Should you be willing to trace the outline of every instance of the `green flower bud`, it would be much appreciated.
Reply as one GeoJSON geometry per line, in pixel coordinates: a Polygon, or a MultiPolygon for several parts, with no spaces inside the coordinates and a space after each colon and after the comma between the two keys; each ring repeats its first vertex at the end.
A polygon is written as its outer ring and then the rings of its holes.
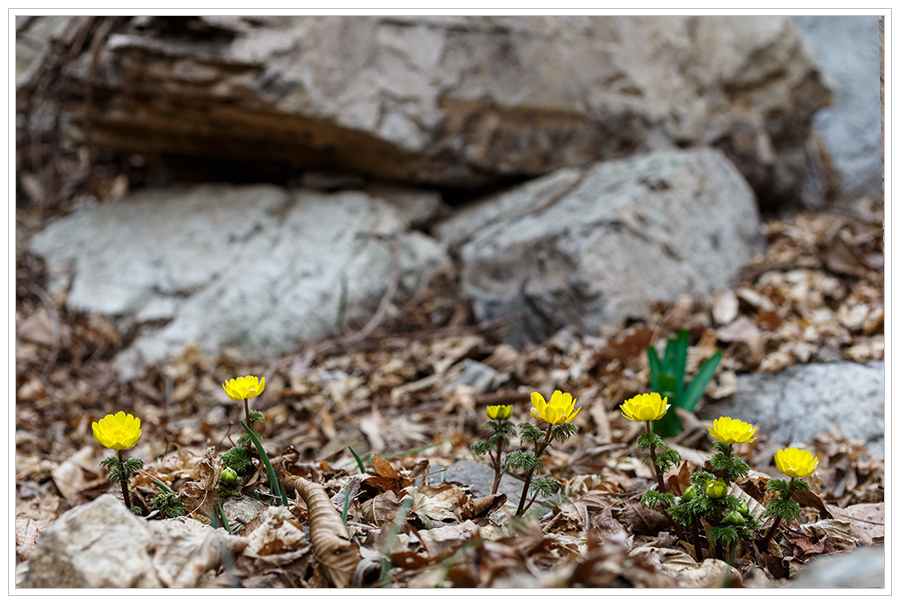
{"type": "Polygon", "coordinates": [[[236,471],[230,467],[226,467],[222,472],[220,476],[220,481],[227,483],[234,483],[238,480],[238,476],[236,471]]]}
{"type": "Polygon", "coordinates": [[[695,485],[690,485],[684,492],[682,496],[682,501],[689,501],[693,499],[698,493],[698,491],[695,485]]]}
{"type": "Polygon", "coordinates": [[[750,510],[746,500],[741,499],[738,507],[736,511],[744,516],[749,515],[750,510]]]}
{"type": "Polygon", "coordinates": [[[705,491],[707,497],[714,499],[720,499],[726,497],[728,490],[728,486],[724,481],[720,480],[710,481],[706,482],[705,491]]]}
{"type": "Polygon", "coordinates": [[[732,511],[728,514],[727,514],[723,520],[724,523],[731,524],[739,525],[744,524],[745,520],[743,516],[739,513],[735,511],[732,511]]]}

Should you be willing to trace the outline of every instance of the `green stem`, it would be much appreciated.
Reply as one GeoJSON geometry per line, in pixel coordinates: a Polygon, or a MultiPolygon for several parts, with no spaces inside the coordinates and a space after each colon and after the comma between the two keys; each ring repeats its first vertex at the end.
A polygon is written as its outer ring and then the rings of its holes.
{"type": "Polygon", "coordinates": [[[117,453],[119,464],[120,481],[123,493],[123,497],[126,508],[131,509],[131,502],[128,487],[129,476],[126,473],[122,450],[120,448],[117,453]]]}
{"type": "MultiPolygon", "coordinates": [[[[244,398],[243,402],[245,413],[246,425],[251,428],[252,424],[250,417],[249,406],[248,399],[244,398]]],[[[247,448],[248,457],[252,457],[253,449],[249,443],[246,448],[247,448]]]]}
{"type": "MultiPolygon", "coordinates": [[[[503,469],[501,464],[503,443],[502,437],[498,437],[497,441],[496,458],[491,453],[495,473],[491,493],[492,496],[498,492],[499,486],[503,473],[503,469]]],[[[498,433],[502,424],[502,419],[499,425],[498,423],[498,428],[495,432],[495,436],[498,433]]]]}
{"type": "MultiPolygon", "coordinates": [[[[526,510],[525,506],[528,489],[532,480],[535,469],[533,468],[527,473],[519,504],[515,515],[518,517],[526,510]]],[[[539,459],[544,450],[548,447],[552,438],[552,428],[553,424],[548,424],[546,439],[541,443],[535,445],[535,458],[539,459]]]]}
{"type": "MultiPolygon", "coordinates": [[[[656,463],[657,457],[656,459],[655,447],[651,445],[650,448],[650,455],[654,474],[657,480],[659,491],[661,493],[666,493],[667,490],[660,471],[656,463]]],[[[651,421],[647,420],[646,425],[648,434],[652,432],[651,421]]]]}
{"type": "Polygon", "coordinates": [[[700,540],[697,520],[692,517],[689,526],[690,533],[692,542],[695,550],[695,554],[698,562],[702,562],[704,558],[702,551],[702,546],[700,540]]]}
{"type": "MultiPolygon", "coordinates": [[[[780,525],[782,518],[778,516],[776,516],[772,525],[765,535],[765,536],[761,545],[761,551],[767,551],[767,546],[774,536],[780,525]]],[[[781,499],[786,501],[792,498],[797,488],[797,483],[798,479],[792,477],[788,484],[788,488],[784,492],[780,493],[781,499]]]]}

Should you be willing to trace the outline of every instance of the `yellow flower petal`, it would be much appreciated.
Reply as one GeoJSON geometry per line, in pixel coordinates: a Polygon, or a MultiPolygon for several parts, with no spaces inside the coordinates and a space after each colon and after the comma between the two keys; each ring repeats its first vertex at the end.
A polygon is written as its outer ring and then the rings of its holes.
{"type": "Polygon", "coordinates": [[[538,392],[533,392],[531,396],[532,408],[530,414],[538,420],[547,422],[554,425],[570,422],[576,417],[581,408],[573,409],[577,400],[569,393],[564,393],[558,390],[552,394],[549,404],[538,392]]]}
{"type": "Polygon", "coordinates": [[[224,390],[227,396],[232,400],[246,400],[260,395],[265,390],[265,378],[258,378],[257,376],[250,375],[242,377],[234,378],[222,384],[224,390]]]}
{"type": "Polygon", "coordinates": [[[642,422],[659,420],[664,416],[671,405],[667,404],[667,397],[661,397],[659,393],[640,394],[632,398],[627,400],[620,406],[623,416],[632,421],[642,422]]]}
{"type": "Polygon", "coordinates": [[[817,468],[818,460],[811,452],[795,448],[790,448],[786,450],[779,449],[774,457],[776,465],[779,471],[792,478],[802,478],[810,476],[817,468]]]}
{"type": "Polygon", "coordinates": [[[717,440],[723,443],[730,444],[751,442],[756,439],[753,436],[756,430],[751,424],[735,419],[728,417],[721,417],[713,421],[713,426],[708,427],[710,435],[717,440]]]}
{"type": "Polygon", "coordinates": [[[140,425],[140,419],[120,411],[114,415],[108,415],[91,424],[95,440],[104,447],[119,450],[135,446],[142,436],[140,425]]]}

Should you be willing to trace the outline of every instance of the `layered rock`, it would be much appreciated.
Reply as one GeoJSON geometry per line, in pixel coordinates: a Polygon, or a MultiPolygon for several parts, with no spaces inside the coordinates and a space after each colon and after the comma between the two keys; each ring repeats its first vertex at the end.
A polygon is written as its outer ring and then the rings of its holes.
{"type": "Polygon", "coordinates": [[[762,240],[754,193],[723,153],[709,148],[684,151],[662,151],[625,160],[603,162],[584,170],[564,169],[479,203],[440,224],[435,232],[459,255],[464,293],[469,297],[480,320],[516,315],[520,318],[519,329],[509,337],[516,345],[528,340],[539,342],[565,326],[593,334],[602,323],[648,316],[652,300],[673,301],[679,294],[705,294],[730,286],[741,266],[762,248],[762,240]]]}
{"type": "Polygon", "coordinates": [[[828,102],[829,94],[807,49],[788,17],[658,16],[292,16],[208,16],[188,18],[136,17],[117,29],[94,56],[88,52],[64,71],[71,93],[64,121],[75,138],[85,136],[86,100],[90,100],[90,136],[94,144],[127,152],[208,156],[285,165],[294,170],[334,165],[386,179],[431,185],[470,187],[545,174],[557,169],[659,148],[712,145],[724,150],[747,178],[762,204],[794,199],[806,173],[808,134],[813,113],[828,102]]]}

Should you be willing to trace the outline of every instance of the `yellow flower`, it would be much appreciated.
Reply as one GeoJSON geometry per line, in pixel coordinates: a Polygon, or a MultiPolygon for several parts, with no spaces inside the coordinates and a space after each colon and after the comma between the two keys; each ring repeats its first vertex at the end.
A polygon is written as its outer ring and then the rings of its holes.
{"type": "Polygon", "coordinates": [[[487,407],[487,415],[490,419],[497,420],[505,420],[512,416],[513,409],[512,405],[493,405],[487,407]]]}
{"type": "Polygon", "coordinates": [[[142,436],[140,425],[140,419],[120,411],[114,415],[110,414],[97,421],[92,423],[93,434],[98,443],[110,449],[119,450],[135,446],[142,436]]]}
{"type": "Polygon", "coordinates": [[[222,384],[227,396],[232,400],[246,400],[258,396],[264,391],[265,385],[265,378],[259,378],[256,376],[249,375],[244,377],[234,378],[222,384]]]}
{"type": "Polygon", "coordinates": [[[779,449],[774,457],[776,466],[779,471],[792,478],[802,478],[810,476],[816,469],[819,460],[811,452],[794,448],[790,448],[786,450],[779,449]]]}
{"type": "Polygon", "coordinates": [[[581,407],[573,411],[576,400],[570,394],[555,390],[548,404],[539,392],[533,392],[531,395],[532,408],[530,412],[531,416],[539,420],[555,425],[573,421],[581,407]]]}
{"type": "Polygon", "coordinates": [[[755,440],[753,436],[756,430],[751,424],[735,419],[728,417],[721,417],[713,421],[713,426],[708,428],[710,435],[717,440],[723,443],[730,444],[751,442],[755,440]]]}
{"type": "Polygon", "coordinates": [[[642,422],[658,420],[664,416],[671,405],[667,403],[667,397],[663,398],[656,392],[647,394],[641,394],[627,400],[620,406],[623,416],[632,421],[642,422]]]}

